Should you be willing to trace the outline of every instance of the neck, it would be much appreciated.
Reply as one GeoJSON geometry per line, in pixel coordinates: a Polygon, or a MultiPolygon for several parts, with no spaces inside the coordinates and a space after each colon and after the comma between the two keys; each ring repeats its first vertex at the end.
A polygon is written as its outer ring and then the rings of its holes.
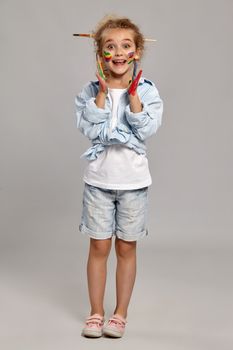
{"type": "Polygon", "coordinates": [[[129,84],[129,80],[131,79],[131,75],[127,74],[128,75],[120,76],[116,76],[110,75],[107,79],[107,83],[110,89],[111,88],[120,88],[125,89],[123,88],[128,88],[129,84]]]}

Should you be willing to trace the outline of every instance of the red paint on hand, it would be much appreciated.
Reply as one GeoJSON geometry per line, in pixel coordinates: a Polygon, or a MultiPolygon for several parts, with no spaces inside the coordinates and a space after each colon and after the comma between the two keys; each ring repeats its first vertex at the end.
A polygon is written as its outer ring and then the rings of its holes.
{"type": "Polygon", "coordinates": [[[134,96],[136,92],[137,87],[142,74],[142,70],[141,69],[136,77],[132,82],[128,90],[128,94],[130,94],[134,96]]]}

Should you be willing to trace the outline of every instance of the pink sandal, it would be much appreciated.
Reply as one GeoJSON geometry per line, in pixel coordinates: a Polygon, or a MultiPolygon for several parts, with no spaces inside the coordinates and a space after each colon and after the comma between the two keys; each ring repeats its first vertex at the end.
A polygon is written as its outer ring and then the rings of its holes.
{"type": "Polygon", "coordinates": [[[109,320],[107,324],[103,329],[103,334],[109,336],[113,337],[118,338],[122,337],[124,333],[126,324],[128,322],[123,317],[117,314],[114,314],[109,320]]]}
{"type": "Polygon", "coordinates": [[[96,313],[86,318],[86,324],[82,331],[82,335],[88,337],[92,337],[94,338],[101,337],[103,333],[104,317],[96,313]]]}

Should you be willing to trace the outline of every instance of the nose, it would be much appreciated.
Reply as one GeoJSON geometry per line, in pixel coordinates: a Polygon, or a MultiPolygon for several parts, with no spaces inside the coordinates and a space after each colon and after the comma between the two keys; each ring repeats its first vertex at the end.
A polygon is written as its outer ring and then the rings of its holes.
{"type": "Polygon", "coordinates": [[[117,47],[116,50],[115,55],[117,56],[121,56],[122,54],[121,48],[119,47],[117,47]]]}

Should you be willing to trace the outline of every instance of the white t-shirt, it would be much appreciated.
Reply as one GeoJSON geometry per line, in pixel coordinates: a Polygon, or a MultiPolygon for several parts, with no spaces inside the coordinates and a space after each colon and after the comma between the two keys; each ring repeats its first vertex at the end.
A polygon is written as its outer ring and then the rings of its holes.
{"type": "MultiPolygon", "coordinates": [[[[108,189],[120,190],[135,189],[146,187],[151,185],[152,181],[148,165],[148,160],[145,154],[139,154],[132,150],[122,144],[114,145],[105,146],[105,150],[101,153],[97,159],[89,161],[84,171],[84,175],[83,180],[90,185],[108,189]]],[[[109,93],[112,100],[112,111],[111,130],[117,125],[117,110],[120,97],[127,89],[109,89],[109,93]]]]}

